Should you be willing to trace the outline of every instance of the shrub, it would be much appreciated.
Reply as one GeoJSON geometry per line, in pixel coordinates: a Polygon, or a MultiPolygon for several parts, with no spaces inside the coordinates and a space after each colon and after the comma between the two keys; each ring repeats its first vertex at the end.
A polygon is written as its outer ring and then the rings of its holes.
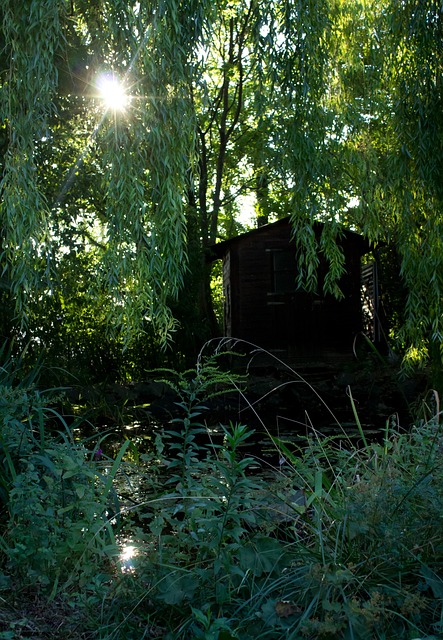
{"type": "Polygon", "coordinates": [[[57,415],[52,408],[50,398],[32,386],[11,384],[11,376],[5,376],[0,383],[0,495],[3,513],[3,534],[1,548],[6,556],[9,569],[22,583],[48,587],[55,593],[59,584],[65,584],[70,580],[84,580],[100,571],[106,558],[115,553],[112,531],[106,516],[106,512],[114,467],[105,479],[99,472],[99,464],[83,445],[75,443],[62,417],[57,415]],[[53,421],[56,415],[63,432],[55,434],[47,429],[49,420],[53,421]]]}

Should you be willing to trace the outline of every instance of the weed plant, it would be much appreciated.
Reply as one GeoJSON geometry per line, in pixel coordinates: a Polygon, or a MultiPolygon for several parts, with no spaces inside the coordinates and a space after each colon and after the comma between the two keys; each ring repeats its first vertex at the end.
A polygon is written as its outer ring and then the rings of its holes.
{"type": "Polygon", "coordinates": [[[80,443],[74,441],[65,421],[51,406],[60,399],[56,393],[40,393],[30,378],[17,380],[13,363],[9,359],[2,368],[0,383],[0,498],[3,518],[0,533],[0,547],[3,557],[3,580],[13,581],[16,586],[31,588],[37,593],[43,591],[51,599],[69,584],[84,584],[109,568],[109,561],[117,552],[113,531],[107,517],[107,509],[112,490],[112,482],[118,463],[107,467],[105,477],[102,471],[103,463],[80,443]],[[54,421],[58,422],[60,429],[56,434],[53,429],[54,421]]]}

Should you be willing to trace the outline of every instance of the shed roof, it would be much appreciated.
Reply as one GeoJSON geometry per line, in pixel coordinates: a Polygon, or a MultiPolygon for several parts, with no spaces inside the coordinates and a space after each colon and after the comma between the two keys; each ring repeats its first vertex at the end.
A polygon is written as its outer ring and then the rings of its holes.
{"type": "MultiPolygon", "coordinates": [[[[250,230],[232,238],[222,241],[211,246],[210,251],[209,260],[212,261],[222,258],[230,248],[246,239],[265,233],[272,229],[282,228],[290,224],[290,216],[279,219],[275,222],[266,224],[250,230]]],[[[359,248],[362,255],[369,252],[371,248],[370,243],[364,237],[357,233],[343,228],[343,234],[359,248]]],[[[324,223],[320,222],[315,222],[313,226],[319,230],[324,227],[324,223]]]]}

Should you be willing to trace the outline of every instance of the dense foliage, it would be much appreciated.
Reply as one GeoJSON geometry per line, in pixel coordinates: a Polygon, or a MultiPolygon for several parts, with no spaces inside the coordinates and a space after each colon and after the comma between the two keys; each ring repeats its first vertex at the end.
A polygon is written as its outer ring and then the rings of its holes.
{"type": "Polygon", "coordinates": [[[27,381],[12,381],[13,368],[6,366],[0,382],[0,480],[3,518],[0,533],[0,639],[31,637],[116,640],[122,638],[206,639],[211,640],[355,638],[360,639],[434,638],[441,637],[443,608],[441,514],[443,503],[442,427],[438,415],[405,432],[390,420],[371,443],[361,429],[357,441],[342,430],[330,438],[312,429],[297,445],[272,438],[280,465],[258,468],[259,461],[249,443],[254,433],[243,424],[213,425],[204,403],[234,382],[212,359],[184,374],[168,373],[180,399],[178,418],[151,433],[153,446],[140,455],[127,440],[112,460],[103,455],[104,441],[98,433],[93,441],[78,443],[57,415],[63,433],[55,435],[50,400],[27,381]],[[120,492],[120,503],[112,486],[120,492]]]}
{"type": "Polygon", "coordinates": [[[50,347],[60,325],[75,322],[69,308],[78,303],[85,325],[61,331],[79,337],[70,344],[71,356],[83,351],[86,337],[98,341],[105,325],[114,335],[111,351],[147,329],[162,341],[177,327],[170,308],[183,329],[182,345],[194,344],[215,329],[205,252],[213,241],[236,234],[242,228],[242,208],[254,206],[256,215],[268,218],[290,214],[300,252],[301,282],[310,289],[317,287],[316,268],[320,250],[332,267],[324,286],[339,296],[337,285],[344,259],[338,247],[339,223],[360,231],[376,244],[390,243],[398,257],[407,303],[396,309],[400,330],[393,337],[409,357],[421,361],[429,357],[440,368],[443,327],[441,226],[443,137],[442,82],[443,35],[441,3],[436,0],[406,1],[311,0],[307,2],[242,0],[213,2],[141,2],[62,0],[3,1],[0,16],[2,285],[8,304],[28,326],[29,337],[50,347]],[[119,78],[131,99],[122,110],[102,104],[97,82],[102,73],[119,78]],[[314,220],[327,222],[318,245],[311,231],[314,220]],[[44,317],[46,308],[62,308],[56,319],[44,317]]]}

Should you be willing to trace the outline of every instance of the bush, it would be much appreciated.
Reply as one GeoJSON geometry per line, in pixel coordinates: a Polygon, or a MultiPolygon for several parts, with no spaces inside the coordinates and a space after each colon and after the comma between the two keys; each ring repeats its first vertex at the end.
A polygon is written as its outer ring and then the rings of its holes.
{"type": "Polygon", "coordinates": [[[51,586],[54,593],[59,584],[86,579],[100,571],[109,555],[116,553],[116,547],[106,513],[112,478],[112,473],[105,478],[99,473],[99,463],[85,447],[74,441],[62,417],[57,415],[51,406],[50,398],[33,387],[25,384],[11,385],[11,376],[5,376],[0,385],[0,496],[3,514],[3,534],[1,548],[6,557],[9,570],[21,583],[47,587],[51,586]],[[53,421],[56,416],[63,431],[54,435],[48,428],[48,423],[53,421]]]}

